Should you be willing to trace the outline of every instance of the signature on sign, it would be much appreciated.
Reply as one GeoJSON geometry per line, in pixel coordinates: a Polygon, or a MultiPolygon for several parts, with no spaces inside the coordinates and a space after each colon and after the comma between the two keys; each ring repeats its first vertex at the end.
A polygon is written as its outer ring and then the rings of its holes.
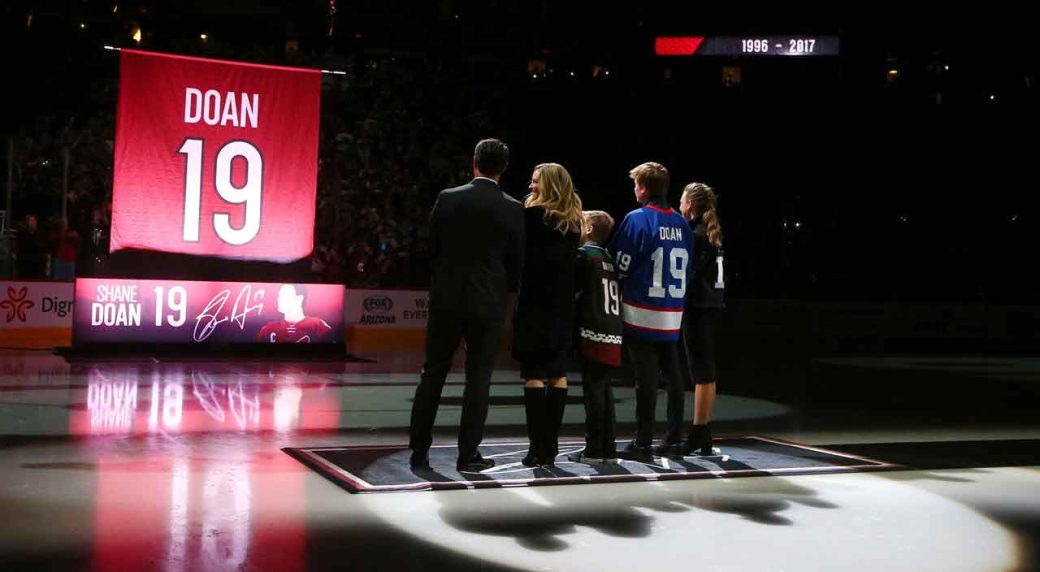
{"type": "Polygon", "coordinates": [[[253,293],[251,285],[245,285],[239,293],[229,314],[224,315],[224,309],[231,295],[231,289],[226,289],[217,294],[197,317],[193,335],[196,342],[201,342],[205,340],[222,324],[227,323],[236,324],[241,329],[245,329],[246,319],[250,313],[255,311],[258,316],[263,310],[264,290],[253,293]]]}

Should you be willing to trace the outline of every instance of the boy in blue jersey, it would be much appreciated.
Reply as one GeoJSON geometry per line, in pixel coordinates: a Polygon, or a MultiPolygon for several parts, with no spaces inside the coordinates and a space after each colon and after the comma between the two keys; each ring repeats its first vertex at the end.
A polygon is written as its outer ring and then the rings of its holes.
{"type": "MultiPolygon", "coordinates": [[[[662,373],[672,387],[671,392],[682,391],[677,350],[692,252],[692,237],[689,227],[681,215],[669,207],[667,202],[668,172],[660,163],[648,162],[633,168],[629,174],[634,183],[635,198],[641,207],[627,214],[618,228],[610,247],[618,266],[622,287],[622,312],[624,323],[624,346],[633,365],[637,381],[637,437],[619,453],[619,457],[653,463],[652,443],[658,381],[662,373]]],[[[673,444],[677,450],[683,427],[683,399],[670,400],[667,418],[667,433],[662,451],[669,452],[673,444]]]]}

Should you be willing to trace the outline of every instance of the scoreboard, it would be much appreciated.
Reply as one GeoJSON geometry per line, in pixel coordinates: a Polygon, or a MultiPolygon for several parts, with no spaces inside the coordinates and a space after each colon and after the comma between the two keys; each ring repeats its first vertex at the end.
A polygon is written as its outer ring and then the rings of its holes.
{"type": "Polygon", "coordinates": [[[655,42],[655,55],[662,56],[792,56],[800,57],[823,56],[837,56],[840,52],[840,44],[838,36],[758,36],[699,36],[677,37],[656,37],[655,42]]]}

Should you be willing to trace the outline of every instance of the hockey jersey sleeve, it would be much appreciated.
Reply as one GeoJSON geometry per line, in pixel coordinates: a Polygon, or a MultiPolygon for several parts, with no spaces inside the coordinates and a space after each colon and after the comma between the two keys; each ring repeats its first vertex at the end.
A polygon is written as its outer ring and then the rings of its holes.
{"type": "Polygon", "coordinates": [[[647,255],[646,251],[649,244],[648,227],[638,211],[633,211],[625,216],[615,233],[610,249],[618,266],[619,274],[622,279],[628,276],[633,260],[639,260],[647,255]]]}

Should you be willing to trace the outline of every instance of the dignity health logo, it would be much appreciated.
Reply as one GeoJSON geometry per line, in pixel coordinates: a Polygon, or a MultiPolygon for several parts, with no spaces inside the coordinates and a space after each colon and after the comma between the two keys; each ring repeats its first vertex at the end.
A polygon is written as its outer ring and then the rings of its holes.
{"type": "Polygon", "coordinates": [[[7,299],[0,301],[0,309],[6,310],[6,322],[10,323],[16,318],[22,322],[27,322],[26,311],[34,307],[35,303],[28,299],[28,287],[22,287],[17,290],[13,287],[7,287],[7,299]]]}

